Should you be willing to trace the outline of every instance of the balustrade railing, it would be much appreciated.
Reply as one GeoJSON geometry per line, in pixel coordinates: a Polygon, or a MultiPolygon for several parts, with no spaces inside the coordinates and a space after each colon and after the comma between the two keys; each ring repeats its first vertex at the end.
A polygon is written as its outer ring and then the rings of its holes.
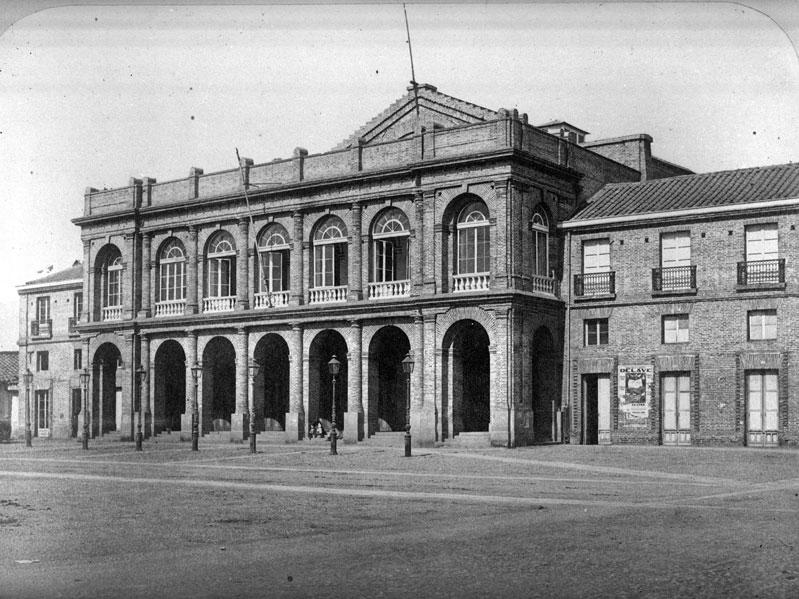
{"type": "Polygon", "coordinates": [[[738,262],[737,267],[737,273],[738,285],[757,285],[780,284],[785,282],[785,259],[771,259],[773,260],[747,261],[738,262]]]}
{"type": "Polygon", "coordinates": [[[52,337],[52,321],[48,319],[48,320],[31,321],[31,335],[35,337],[52,337]]]}
{"type": "Polygon", "coordinates": [[[310,289],[310,304],[329,303],[346,302],[348,290],[348,286],[343,286],[323,287],[310,289]]]}
{"type": "Polygon", "coordinates": [[[653,291],[671,291],[691,289],[696,289],[696,265],[688,265],[686,266],[666,267],[652,268],[652,287],[653,291]]]}
{"type": "Polygon", "coordinates": [[[458,274],[453,276],[453,292],[466,292],[488,290],[490,285],[490,273],[472,273],[470,274],[458,274]]]}
{"type": "Polygon", "coordinates": [[[289,297],[289,291],[277,291],[272,293],[260,292],[255,294],[255,309],[263,309],[271,307],[280,307],[288,305],[289,297]]]}
{"type": "Polygon", "coordinates": [[[79,321],[78,317],[68,317],[68,335],[74,335],[78,334],[77,325],[79,321]]]}
{"type": "Polygon", "coordinates": [[[554,295],[557,295],[557,278],[540,275],[532,275],[531,278],[532,291],[541,292],[554,295]]]}
{"type": "Polygon", "coordinates": [[[174,316],[183,315],[185,311],[186,299],[174,300],[160,301],[155,304],[155,316],[174,316]]]}
{"type": "Polygon", "coordinates": [[[399,281],[373,282],[368,283],[368,299],[378,299],[409,296],[411,287],[410,280],[401,280],[399,281]]]}
{"type": "Polygon", "coordinates": [[[234,296],[226,296],[224,297],[208,297],[203,299],[203,312],[208,313],[228,312],[234,310],[236,297],[234,296]]]}
{"type": "Polygon", "coordinates": [[[102,308],[102,321],[114,321],[122,319],[122,305],[118,306],[107,306],[102,308]]]}
{"type": "Polygon", "coordinates": [[[609,271],[607,272],[578,274],[574,275],[574,293],[576,297],[585,296],[608,295],[615,294],[615,271],[609,271]]]}

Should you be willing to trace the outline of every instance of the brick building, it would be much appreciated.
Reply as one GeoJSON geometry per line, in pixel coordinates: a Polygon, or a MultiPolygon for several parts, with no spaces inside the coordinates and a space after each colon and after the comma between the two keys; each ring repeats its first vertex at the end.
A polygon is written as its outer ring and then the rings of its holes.
{"type": "Polygon", "coordinates": [[[71,267],[25,283],[17,288],[20,298],[18,375],[19,405],[12,416],[12,436],[20,438],[25,435],[25,393],[29,394],[32,437],[75,438],[82,397],[79,374],[86,364],[83,345],[76,328],[83,311],[83,265],[77,261],[71,267]],[[33,375],[30,386],[25,385],[25,375],[28,370],[33,375]]]}
{"type": "Polygon", "coordinates": [[[19,409],[18,402],[18,352],[14,351],[0,351],[0,441],[8,440],[11,436],[12,432],[12,423],[16,421],[17,413],[19,409]]]}
{"type": "Polygon", "coordinates": [[[297,147],[292,158],[257,164],[244,157],[238,169],[207,174],[193,167],[187,179],[159,182],[151,178],[131,179],[128,186],[110,190],[87,189],[83,216],[76,218],[84,245],[84,308],[79,329],[91,377],[92,413],[111,414],[97,434],[113,431],[129,438],[141,423],[145,437],[179,430],[184,439],[189,433],[194,381],[192,366],[198,365],[197,390],[202,433],[245,438],[251,400],[257,429],[293,442],[305,436],[309,424],[332,419],[333,391],[327,363],[334,355],[343,363],[336,387],[336,419],[347,441],[356,442],[402,430],[410,420],[415,444],[460,441],[525,444],[559,439],[565,308],[561,295],[564,250],[556,227],[605,184],[690,172],[651,156],[649,137],[638,135],[590,144],[566,122],[536,128],[514,110],[489,110],[443,94],[428,84],[418,89],[418,112],[411,90],[331,151],[315,155],[297,147]],[[416,363],[409,382],[400,370],[406,354],[416,363]],[[255,361],[262,366],[251,380],[249,367],[255,361]]]}

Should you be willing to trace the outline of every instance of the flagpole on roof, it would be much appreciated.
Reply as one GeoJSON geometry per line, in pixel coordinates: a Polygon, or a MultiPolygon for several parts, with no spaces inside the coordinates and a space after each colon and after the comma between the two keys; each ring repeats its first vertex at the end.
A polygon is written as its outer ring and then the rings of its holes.
{"type": "Polygon", "coordinates": [[[403,3],[403,9],[405,21],[407,38],[409,53],[412,78],[410,82],[413,88],[415,105],[416,120],[417,130],[420,120],[420,115],[418,93],[418,87],[415,76],[411,42],[407,12],[405,3],[403,3]]]}
{"type": "MultiPolygon", "coordinates": [[[[268,280],[263,276],[263,272],[261,266],[260,256],[257,245],[257,237],[255,237],[253,242],[254,248],[254,262],[255,268],[259,271],[262,288],[266,288],[267,298],[267,304],[269,308],[273,307],[272,298],[271,287],[268,280]]],[[[250,231],[254,233],[255,229],[253,216],[247,190],[248,186],[245,178],[241,159],[238,148],[235,148],[236,155],[239,168],[240,176],[250,224],[250,231]]]]}

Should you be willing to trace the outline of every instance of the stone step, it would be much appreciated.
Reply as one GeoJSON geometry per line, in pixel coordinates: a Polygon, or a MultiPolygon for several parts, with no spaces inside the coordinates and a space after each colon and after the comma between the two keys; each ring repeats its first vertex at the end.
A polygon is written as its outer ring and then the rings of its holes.
{"type": "Polygon", "coordinates": [[[462,432],[454,437],[454,438],[445,442],[445,445],[451,447],[490,447],[490,433],[486,432],[462,432]]]}

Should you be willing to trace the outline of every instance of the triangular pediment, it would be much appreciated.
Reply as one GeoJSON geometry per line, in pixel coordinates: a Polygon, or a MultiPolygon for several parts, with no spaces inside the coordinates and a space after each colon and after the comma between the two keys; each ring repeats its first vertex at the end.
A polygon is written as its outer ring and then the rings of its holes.
{"type": "MultiPolygon", "coordinates": [[[[428,130],[448,128],[466,124],[476,123],[497,118],[497,112],[438,92],[436,87],[428,84],[421,84],[417,87],[419,110],[419,123],[428,130]]],[[[388,108],[372,119],[333,149],[340,150],[358,145],[360,139],[365,144],[370,144],[394,141],[414,134],[417,121],[416,112],[416,94],[410,85],[406,94],[392,104],[388,108]]]]}

